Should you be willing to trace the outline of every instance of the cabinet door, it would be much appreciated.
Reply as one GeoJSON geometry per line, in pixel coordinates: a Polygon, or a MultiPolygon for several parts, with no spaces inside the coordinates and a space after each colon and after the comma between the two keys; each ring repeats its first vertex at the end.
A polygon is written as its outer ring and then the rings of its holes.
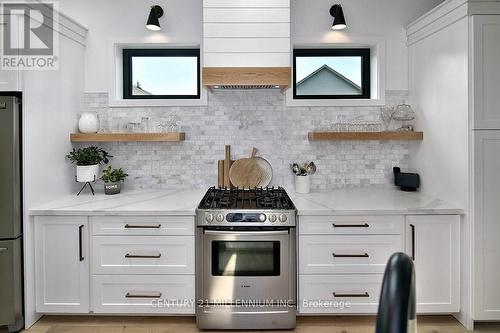
{"type": "Polygon", "coordinates": [[[459,312],[460,306],[460,217],[452,215],[442,215],[438,216],[424,215],[422,216],[408,216],[406,220],[407,234],[407,252],[414,260],[416,275],[416,285],[417,313],[446,313],[459,312]]]}
{"type": "Polygon", "coordinates": [[[474,129],[500,129],[500,92],[499,88],[500,84],[500,15],[479,15],[473,17],[473,64],[472,68],[473,78],[473,91],[472,96],[474,108],[474,129]]]}
{"type": "Polygon", "coordinates": [[[45,217],[35,217],[35,258],[36,280],[36,311],[42,313],[89,313],[90,293],[89,289],[90,277],[89,265],[88,226],[87,217],[43,216],[45,217]]]}
{"type": "Polygon", "coordinates": [[[474,134],[475,147],[474,168],[474,204],[473,208],[474,226],[473,234],[474,282],[474,293],[475,297],[474,308],[474,320],[500,320],[500,265],[499,261],[500,255],[500,207],[498,199],[500,195],[500,131],[481,131],[474,134]]]}

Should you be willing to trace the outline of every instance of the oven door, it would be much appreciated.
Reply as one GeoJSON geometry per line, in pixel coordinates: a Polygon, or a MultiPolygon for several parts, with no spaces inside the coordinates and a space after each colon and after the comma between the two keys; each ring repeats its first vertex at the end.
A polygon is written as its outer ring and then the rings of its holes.
{"type": "Polygon", "coordinates": [[[203,272],[201,296],[203,302],[229,305],[233,303],[248,300],[253,300],[261,302],[281,302],[290,300],[290,266],[295,263],[291,262],[290,249],[290,239],[289,230],[255,231],[249,230],[242,231],[203,230],[203,246],[202,251],[203,265],[203,272]]]}

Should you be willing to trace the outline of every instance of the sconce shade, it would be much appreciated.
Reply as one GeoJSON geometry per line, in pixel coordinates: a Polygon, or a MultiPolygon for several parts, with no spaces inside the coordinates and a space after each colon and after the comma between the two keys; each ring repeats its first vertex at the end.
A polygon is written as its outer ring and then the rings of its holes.
{"type": "Polygon", "coordinates": [[[334,18],[332,26],[333,31],[334,30],[341,30],[346,28],[347,27],[344,15],[342,8],[340,4],[334,4],[330,9],[330,15],[334,18]]]}
{"type": "Polygon", "coordinates": [[[159,22],[159,18],[163,16],[164,13],[162,8],[160,6],[156,5],[151,7],[151,9],[147,22],[146,27],[150,30],[157,31],[161,30],[160,24],[159,22]]]}

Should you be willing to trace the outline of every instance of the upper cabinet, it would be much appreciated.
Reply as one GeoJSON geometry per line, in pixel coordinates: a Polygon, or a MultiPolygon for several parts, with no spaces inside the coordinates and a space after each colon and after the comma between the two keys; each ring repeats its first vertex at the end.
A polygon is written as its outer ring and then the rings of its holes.
{"type": "Polygon", "coordinates": [[[472,18],[473,29],[472,42],[472,99],[474,108],[473,125],[473,129],[500,129],[500,96],[499,92],[500,80],[500,15],[474,15],[472,18]]]}

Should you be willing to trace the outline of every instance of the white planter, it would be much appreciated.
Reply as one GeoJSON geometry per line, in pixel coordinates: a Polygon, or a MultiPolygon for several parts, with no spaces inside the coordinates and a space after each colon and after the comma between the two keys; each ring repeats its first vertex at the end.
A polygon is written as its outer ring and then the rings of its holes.
{"type": "Polygon", "coordinates": [[[83,133],[97,133],[99,128],[99,121],[96,113],[88,112],[84,112],[81,116],[78,123],[80,132],[83,133]]]}
{"type": "Polygon", "coordinates": [[[97,180],[98,179],[99,169],[99,164],[95,165],[87,166],[77,166],[77,182],[93,182],[97,180]]]}
{"type": "Polygon", "coordinates": [[[298,193],[305,194],[310,193],[311,180],[311,176],[299,176],[295,175],[295,192],[298,193]]]}

